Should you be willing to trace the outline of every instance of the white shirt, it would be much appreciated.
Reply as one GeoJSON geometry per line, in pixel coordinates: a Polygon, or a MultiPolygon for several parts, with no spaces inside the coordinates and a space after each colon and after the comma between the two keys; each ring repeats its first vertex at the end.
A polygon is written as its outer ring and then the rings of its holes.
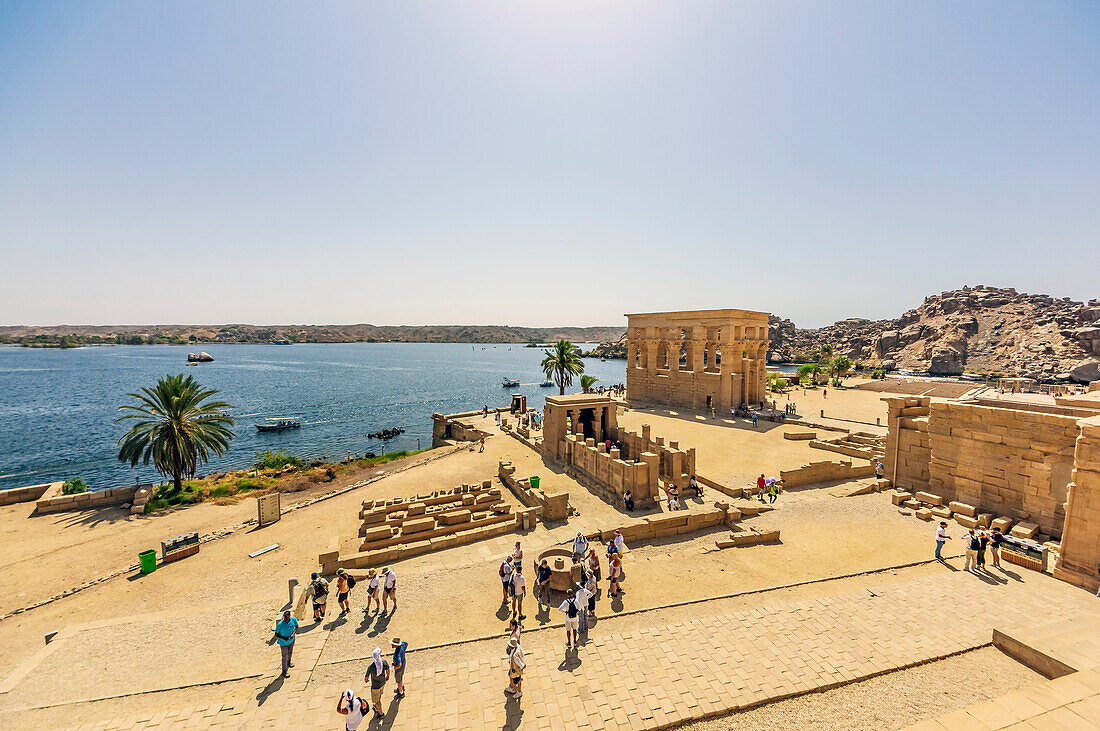
{"type": "Polygon", "coordinates": [[[395,586],[396,582],[396,573],[391,570],[385,576],[385,586],[387,589],[391,589],[395,586]]]}
{"type": "Polygon", "coordinates": [[[573,602],[578,611],[587,611],[587,601],[592,595],[586,590],[582,588],[577,590],[575,597],[572,599],[565,599],[558,608],[561,612],[568,614],[568,609],[570,602],[573,602]]]}
{"type": "Polygon", "coordinates": [[[355,731],[363,719],[363,708],[359,698],[353,698],[350,705],[348,714],[345,717],[346,728],[350,731],[355,731]]]}

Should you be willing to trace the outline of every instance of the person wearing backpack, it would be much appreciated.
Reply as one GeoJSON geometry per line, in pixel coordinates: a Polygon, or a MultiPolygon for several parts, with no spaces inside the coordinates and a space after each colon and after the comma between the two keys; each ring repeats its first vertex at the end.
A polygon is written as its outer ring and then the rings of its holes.
{"type": "Polygon", "coordinates": [[[566,650],[579,643],[579,635],[578,631],[581,612],[587,611],[588,592],[582,588],[571,589],[570,589],[566,598],[558,608],[562,612],[566,615],[565,624],[567,640],[566,650]]]}
{"type": "Polygon", "coordinates": [[[328,590],[329,590],[328,583],[325,579],[319,576],[317,572],[311,573],[311,583],[309,587],[309,591],[312,597],[313,610],[315,622],[320,622],[324,617],[326,610],[328,590]]]}
{"type": "Polygon", "coordinates": [[[361,698],[354,696],[352,689],[346,689],[338,700],[336,711],[345,716],[345,725],[346,731],[355,731],[363,720],[364,715],[362,711],[366,708],[366,704],[361,698]]]}
{"type": "Polygon", "coordinates": [[[498,569],[498,575],[502,583],[502,604],[507,604],[510,598],[511,580],[513,569],[510,556],[506,556],[502,562],[498,569]]]}
{"type": "Polygon", "coordinates": [[[337,580],[338,602],[341,609],[340,616],[350,612],[350,604],[348,598],[350,590],[355,586],[357,579],[340,567],[337,571],[337,580]]]}

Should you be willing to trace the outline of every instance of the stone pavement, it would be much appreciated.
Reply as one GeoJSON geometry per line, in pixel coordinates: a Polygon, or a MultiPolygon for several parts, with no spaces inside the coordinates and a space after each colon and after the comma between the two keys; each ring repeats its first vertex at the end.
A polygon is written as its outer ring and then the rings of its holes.
{"type": "MultiPolygon", "coordinates": [[[[579,652],[565,652],[562,629],[526,633],[524,639],[528,664],[522,699],[515,701],[502,692],[506,684],[503,639],[467,643],[460,647],[410,652],[404,701],[392,701],[392,682],[384,694],[390,711],[385,720],[360,727],[372,729],[554,729],[656,729],[856,681],[989,644],[994,630],[1017,631],[1035,624],[1038,618],[1069,617],[1097,612],[1097,598],[1049,577],[1023,570],[985,578],[945,568],[943,573],[891,584],[882,576],[868,577],[868,588],[855,592],[708,616],[706,604],[685,608],[687,621],[616,632],[614,619],[598,622],[579,652]]],[[[335,665],[348,676],[339,684],[309,682],[326,634],[311,632],[303,637],[291,682],[281,686],[266,677],[251,700],[217,708],[196,708],[82,726],[88,728],[338,728],[335,700],[345,686],[362,690],[363,662],[335,665]]]]}

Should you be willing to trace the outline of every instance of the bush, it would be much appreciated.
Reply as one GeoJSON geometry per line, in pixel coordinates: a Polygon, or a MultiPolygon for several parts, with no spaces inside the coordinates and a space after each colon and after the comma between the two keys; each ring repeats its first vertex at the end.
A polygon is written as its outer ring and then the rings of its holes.
{"type": "Polygon", "coordinates": [[[295,456],[289,455],[283,450],[274,451],[270,450],[261,453],[257,452],[254,467],[261,470],[271,469],[280,470],[288,465],[298,468],[304,467],[303,461],[295,456]]]}
{"type": "Polygon", "coordinates": [[[73,478],[64,482],[62,488],[62,495],[71,495],[83,493],[88,491],[88,488],[85,482],[80,478],[73,478]]]}

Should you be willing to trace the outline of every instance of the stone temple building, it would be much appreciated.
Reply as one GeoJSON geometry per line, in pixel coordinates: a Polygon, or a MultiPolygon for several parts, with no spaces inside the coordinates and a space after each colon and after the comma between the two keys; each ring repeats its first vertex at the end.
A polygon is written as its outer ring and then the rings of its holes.
{"type": "Polygon", "coordinates": [[[764,400],[766,381],[766,356],[768,345],[768,313],[733,309],[628,314],[627,349],[627,401],[632,405],[666,405],[704,412],[714,411],[724,415],[737,406],[761,404],[764,400]]]}

